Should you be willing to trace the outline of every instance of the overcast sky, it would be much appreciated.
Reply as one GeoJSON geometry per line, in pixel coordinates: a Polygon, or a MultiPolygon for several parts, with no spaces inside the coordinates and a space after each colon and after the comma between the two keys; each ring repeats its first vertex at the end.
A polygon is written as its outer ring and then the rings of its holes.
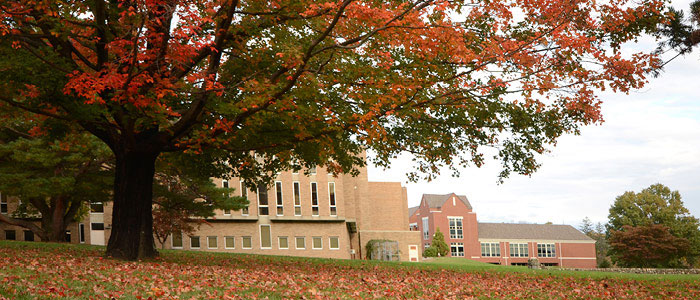
{"type": "MultiPolygon", "coordinates": [[[[462,169],[460,178],[453,178],[448,171],[432,182],[409,183],[405,174],[410,170],[410,159],[406,157],[396,159],[389,170],[369,166],[370,181],[401,181],[408,189],[409,206],[417,206],[423,193],[444,194],[454,192],[468,197],[480,222],[517,222],[570,224],[578,227],[583,217],[588,217],[594,222],[606,222],[609,208],[617,196],[626,191],[638,191],[655,183],[662,183],[681,193],[685,205],[695,217],[700,217],[700,96],[700,49],[696,48],[695,52],[672,61],[659,78],[651,78],[647,87],[627,94],[600,93],[605,121],[602,125],[585,127],[579,136],[563,136],[549,154],[540,158],[542,166],[532,177],[513,175],[502,184],[496,184],[500,166],[498,162],[491,161],[481,168],[462,169]]],[[[674,7],[687,10],[689,1],[673,1],[674,7]]],[[[647,41],[634,47],[649,47],[651,43],[647,41]]]]}

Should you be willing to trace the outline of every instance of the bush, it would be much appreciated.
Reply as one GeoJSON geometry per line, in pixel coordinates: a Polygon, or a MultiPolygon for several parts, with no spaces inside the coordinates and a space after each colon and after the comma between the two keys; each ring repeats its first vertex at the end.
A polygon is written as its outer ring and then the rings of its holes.
{"type": "Polygon", "coordinates": [[[610,259],[604,258],[598,263],[598,268],[610,268],[611,266],[611,264],[609,260],[610,259]]]}
{"type": "Polygon", "coordinates": [[[442,233],[438,227],[433,237],[430,248],[435,248],[437,253],[437,256],[441,256],[442,257],[447,256],[448,253],[450,249],[449,248],[444,239],[444,235],[442,233]]]}
{"type": "Polygon", "coordinates": [[[436,248],[435,250],[435,248],[431,246],[427,248],[423,251],[423,257],[437,257],[438,253],[436,248]]]}

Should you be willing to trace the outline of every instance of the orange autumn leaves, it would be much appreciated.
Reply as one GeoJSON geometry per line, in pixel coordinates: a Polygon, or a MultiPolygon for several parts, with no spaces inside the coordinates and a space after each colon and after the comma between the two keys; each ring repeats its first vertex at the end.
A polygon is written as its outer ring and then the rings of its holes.
{"type": "Polygon", "coordinates": [[[700,294],[700,286],[697,281],[673,281],[606,279],[590,279],[566,276],[561,274],[546,277],[524,273],[487,272],[466,272],[424,269],[419,267],[402,267],[384,266],[361,262],[323,261],[260,256],[230,255],[218,255],[209,253],[171,252],[154,261],[144,262],[127,262],[103,258],[99,250],[90,250],[83,247],[55,246],[48,247],[16,246],[0,247],[0,294],[10,298],[24,292],[34,297],[104,299],[112,298],[161,299],[249,299],[253,298],[338,299],[358,298],[369,299],[495,299],[696,299],[700,294]]]}

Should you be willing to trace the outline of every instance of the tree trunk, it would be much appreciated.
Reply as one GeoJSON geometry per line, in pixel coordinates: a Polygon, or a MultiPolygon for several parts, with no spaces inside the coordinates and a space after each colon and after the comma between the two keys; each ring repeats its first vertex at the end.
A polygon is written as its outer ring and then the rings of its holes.
{"type": "Polygon", "coordinates": [[[67,225],[64,221],[64,215],[67,209],[66,204],[66,199],[62,197],[56,197],[53,202],[53,204],[51,207],[51,214],[50,216],[42,214],[43,218],[51,218],[51,219],[41,223],[50,226],[43,229],[47,232],[48,241],[55,242],[65,242],[65,233],[67,225]]]}
{"type": "Polygon", "coordinates": [[[108,242],[106,255],[127,260],[134,260],[154,257],[158,254],[154,244],[152,210],[152,186],[156,159],[159,153],[155,152],[135,152],[117,153],[123,151],[114,151],[116,160],[113,201],[112,228],[110,237],[108,242]]]}

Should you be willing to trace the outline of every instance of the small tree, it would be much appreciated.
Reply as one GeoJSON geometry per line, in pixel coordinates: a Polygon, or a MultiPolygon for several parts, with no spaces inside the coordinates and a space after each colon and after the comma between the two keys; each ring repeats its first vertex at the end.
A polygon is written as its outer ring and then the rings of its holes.
{"type": "Polygon", "coordinates": [[[589,218],[587,217],[585,217],[582,221],[582,223],[579,229],[582,232],[588,236],[592,238],[591,233],[595,232],[594,231],[593,224],[589,218]]]}
{"type": "Polygon", "coordinates": [[[449,252],[449,248],[444,239],[444,235],[442,233],[438,227],[432,239],[430,248],[434,248],[436,252],[437,256],[447,256],[448,252],[449,252]]]}
{"type": "Polygon", "coordinates": [[[686,239],[673,236],[667,226],[658,224],[650,224],[646,225],[633,227],[628,225],[623,226],[623,230],[619,231],[612,231],[610,235],[611,254],[615,262],[619,265],[626,267],[679,267],[679,259],[685,256],[690,248],[690,242],[686,239]]]}

